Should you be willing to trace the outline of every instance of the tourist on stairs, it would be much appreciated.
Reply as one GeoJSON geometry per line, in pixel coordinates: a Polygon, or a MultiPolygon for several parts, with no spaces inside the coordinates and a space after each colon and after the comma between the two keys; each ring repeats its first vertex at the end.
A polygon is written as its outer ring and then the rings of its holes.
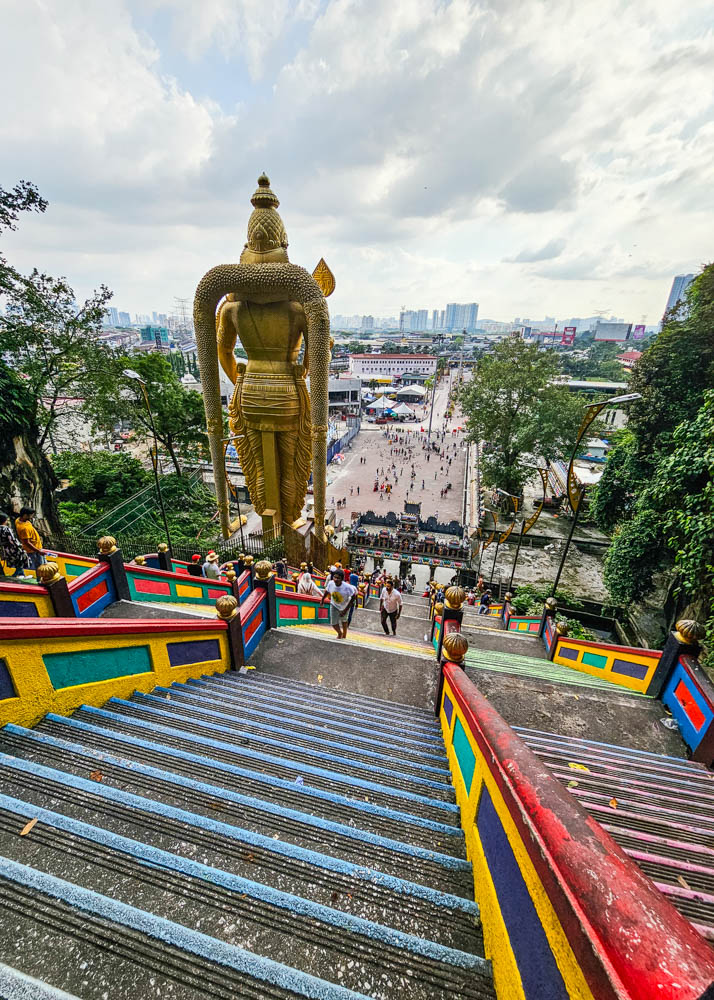
{"type": "Polygon", "coordinates": [[[297,594],[307,595],[319,598],[323,598],[323,591],[317,586],[309,572],[304,571],[301,575],[298,581],[297,590],[297,594]]]}
{"type": "Polygon", "coordinates": [[[346,638],[349,624],[350,612],[356,600],[357,588],[344,581],[344,569],[335,569],[331,580],[327,582],[326,588],[321,601],[321,607],[329,597],[330,601],[330,621],[337,634],[338,638],[346,638]]]}
{"type": "Polygon", "coordinates": [[[380,594],[380,601],[381,623],[385,634],[389,634],[387,623],[388,619],[391,624],[392,630],[392,634],[396,636],[396,623],[401,614],[403,604],[400,592],[394,588],[394,583],[388,578],[380,594]]]}

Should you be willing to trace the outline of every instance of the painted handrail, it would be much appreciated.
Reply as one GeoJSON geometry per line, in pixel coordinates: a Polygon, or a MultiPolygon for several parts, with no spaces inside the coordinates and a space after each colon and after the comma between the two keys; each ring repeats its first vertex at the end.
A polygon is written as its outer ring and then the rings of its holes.
{"type": "MultiPolygon", "coordinates": [[[[454,696],[468,728],[500,792],[524,848],[559,921],[577,963],[596,1000],[653,1000],[706,1000],[714,982],[714,952],[691,924],[667,901],[607,833],[579,805],[484,698],[459,666],[449,663],[443,667],[447,687],[454,696]]],[[[462,804],[462,823],[474,823],[474,819],[462,804]]]]}

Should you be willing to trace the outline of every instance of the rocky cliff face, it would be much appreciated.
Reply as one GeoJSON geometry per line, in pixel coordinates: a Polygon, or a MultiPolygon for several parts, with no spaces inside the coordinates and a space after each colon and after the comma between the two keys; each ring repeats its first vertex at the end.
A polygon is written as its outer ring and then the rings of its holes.
{"type": "Polygon", "coordinates": [[[33,418],[34,409],[24,387],[17,377],[4,366],[0,366],[0,396],[3,404],[0,408],[0,508],[12,515],[23,506],[33,506],[37,511],[38,528],[45,534],[57,533],[60,529],[54,498],[54,492],[58,483],[50,462],[37,445],[38,430],[33,418]]]}

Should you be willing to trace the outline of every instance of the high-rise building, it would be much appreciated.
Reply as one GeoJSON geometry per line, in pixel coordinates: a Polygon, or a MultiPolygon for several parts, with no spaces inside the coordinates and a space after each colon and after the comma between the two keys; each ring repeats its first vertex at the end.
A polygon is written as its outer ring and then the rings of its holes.
{"type": "Polygon", "coordinates": [[[361,319],[361,329],[366,331],[370,331],[375,329],[375,323],[374,316],[370,315],[364,315],[361,319]]]}
{"type": "Polygon", "coordinates": [[[424,309],[417,312],[417,324],[416,329],[419,331],[426,331],[428,327],[428,310],[424,309]]]}
{"type": "Polygon", "coordinates": [[[665,314],[670,312],[684,297],[689,286],[692,282],[695,276],[694,274],[687,274],[683,275],[678,275],[674,277],[671,289],[665,310],[665,314]]]}
{"type": "Polygon", "coordinates": [[[130,313],[123,311],[118,311],[118,325],[122,327],[129,327],[131,324],[130,313]]]}
{"type": "Polygon", "coordinates": [[[468,332],[473,332],[477,329],[478,309],[478,303],[473,302],[465,304],[451,303],[447,304],[444,324],[444,328],[448,331],[460,331],[464,329],[468,332]]]}
{"type": "Polygon", "coordinates": [[[431,325],[432,330],[439,330],[439,311],[435,309],[432,312],[432,327],[431,325]]]}
{"type": "Polygon", "coordinates": [[[115,307],[108,307],[106,311],[106,318],[105,325],[118,326],[119,322],[118,312],[115,307]]]}

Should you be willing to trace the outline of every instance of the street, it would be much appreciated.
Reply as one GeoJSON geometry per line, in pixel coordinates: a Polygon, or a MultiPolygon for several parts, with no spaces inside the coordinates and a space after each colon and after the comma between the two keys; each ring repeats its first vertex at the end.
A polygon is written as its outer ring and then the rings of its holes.
{"type": "Polygon", "coordinates": [[[372,510],[381,516],[390,510],[402,513],[405,501],[421,503],[421,519],[434,515],[440,522],[462,521],[464,476],[466,451],[463,442],[463,432],[451,432],[460,426],[460,418],[445,420],[448,391],[448,379],[443,379],[436,391],[431,439],[439,448],[439,453],[426,450],[429,408],[415,410],[423,419],[415,423],[379,425],[367,423],[363,417],[361,429],[341,465],[334,462],[328,467],[327,510],[346,499],[345,511],[337,510],[338,520],[350,521],[352,516],[372,510]],[[384,490],[374,489],[375,483],[386,485],[384,490]],[[451,488],[442,496],[442,492],[450,482],[451,488]]]}

